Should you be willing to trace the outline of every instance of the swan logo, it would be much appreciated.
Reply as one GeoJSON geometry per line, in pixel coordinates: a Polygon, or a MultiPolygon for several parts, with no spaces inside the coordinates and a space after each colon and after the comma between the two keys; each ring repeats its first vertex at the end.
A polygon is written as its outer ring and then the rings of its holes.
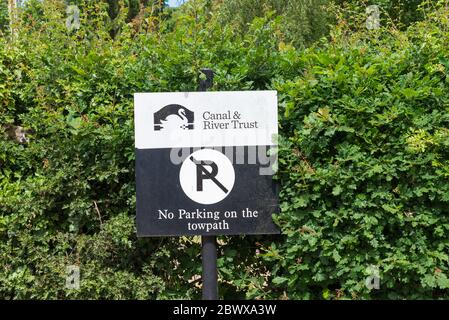
{"type": "Polygon", "coordinates": [[[172,130],[182,129],[183,130],[192,130],[194,127],[194,113],[182,105],[174,104],[169,105],[165,106],[158,111],[154,113],[154,130],[159,131],[163,129],[172,130]]]}

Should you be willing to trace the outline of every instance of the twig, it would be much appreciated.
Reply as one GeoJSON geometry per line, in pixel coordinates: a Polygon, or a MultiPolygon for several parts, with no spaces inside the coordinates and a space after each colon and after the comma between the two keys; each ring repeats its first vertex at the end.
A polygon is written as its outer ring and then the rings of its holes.
{"type": "Polygon", "coordinates": [[[94,207],[97,213],[100,223],[101,226],[102,224],[102,220],[101,215],[99,209],[95,200],[94,201],[94,207]]]}

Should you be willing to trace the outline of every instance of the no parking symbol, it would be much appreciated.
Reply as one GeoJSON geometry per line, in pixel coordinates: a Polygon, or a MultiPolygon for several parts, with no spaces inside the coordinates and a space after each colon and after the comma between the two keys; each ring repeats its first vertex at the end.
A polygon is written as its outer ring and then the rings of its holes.
{"type": "Polygon", "coordinates": [[[212,149],[203,149],[195,152],[188,156],[184,161],[181,167],[179,177],[181,187],[185,194],[192,200],[198,203],[205,204],[213,204],[221,201],[229,195],[234,185],[235,179],[235,174],[233,166],[230,160],[222,153],[212,149]]]}

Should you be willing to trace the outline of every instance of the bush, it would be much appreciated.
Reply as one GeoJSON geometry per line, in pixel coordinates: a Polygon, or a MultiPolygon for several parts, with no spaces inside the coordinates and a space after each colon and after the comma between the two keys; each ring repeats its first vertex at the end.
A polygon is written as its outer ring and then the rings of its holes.
{"type": "Polygon", "coordinates": [[[0,1],[0,32],[3,31],[5,31],[8,27],[9,23],[8,12],[7,1],[0,1]]]}
{"type": "Polygon", "coordinates": [[[218,16],[222,24],[230,24],[243,33],[247,31],[248,27],[255,18],[265,16],[266,13],[272,11],[282,20],[281,29],[286,42],[290,42],[298,47],[304,47],[309,45],[324,36],[328,35],[328,24],[331,20],[324,7],[331,2],[327,0],[298,0],[294,1],[284,0],[228,0],[224,1],[216,1],[216,5],[213,10],[218,16]]]}
{"type": "MultiPolygon", "coordinates": [[[[144,91],[195,91],[198,86],[199,68],[212,66],[216,72],[216,89],[221,90],[265,88],[274,75],[277,40],[272,35],[276,25],[267,19],[258,19],[244,37],[236,35],[231,28],[223,28],[217,23],[211,23],[202,3],[191,3],[171,21],[164,21],[156,15],[138,25],[125,23],[127,10],[122,10],[116,21],[121,22],[119,32],[111,38],[106,5],[92,1],[79,2],[82,10],[80,31],[68,31],[65,26],[65,11],[62,1],[53,1],[32,9],[38,16],[24,14],[18,33],[12,38],[0,37],[1,85],[0,123],[19,125],[29,132],[30,143],[22,144],[3,136],[0,142],[0,239],[0,268],[6,272],[0,274],[0,296],[7,298],[86,298],[90,299],[107,298],[147,299],[180,297],[187,298],[200,296],[198,281],[201,271],[199,237],[136,239],[134,222],[135,212],[133,117],[133,93],[144,91]],[[65,289],[65,272],[68,265],[79,265],[81,273],[80,291],[65,289]]],[[[246,265],[257,263],[252,253],[252,238],[244,240],[238,253],[234,250],[236,239],[222,238],[223,250],[231,255],[219,261],[223,271],[246,273],[246,265]]],[[[239,296],[234,283],[223,284],[227,296],[239,296]]],[[[257,266],[252,273],[259,273],[257,266]]]]}
{"type": "Polygon", "coordinates": [[[405,33],[390,32],[383,30],[378,33],[347,35],[341,28],[336,29],[330,44],[308,50],[298,56],[300,74],[296,79],[279,83],[278,88],[283,97],[281,126],[285,142],[280,150],[281,214],[278,218],[285,236],[282,242],[272,244],[263,255],[270,264],[277,291],[292,299],[305,298],[354,298],[413,299],[448,298],[448,281],[449,178],[449,108],[449,57],[445,44],[449,38],[447,12],[446,8],[433,15],[433,20],[415,25],[405,33]],[[365,279],[371,275],[370,265],[379,269],[381,290],[369,290],[365,285],[365,279]]]}
{"type": "Polygon", "coordinates": [[[375,5],[379,6],[382,24],[394,23],[397,28],[404,29],[413,23],[424,19],[425,15],[425,10],[420,10],[429,7],[433,7],[435,1],[427,0],[378,0],[374,1],[370,0],[361,0],[356,1],[350,0],[335,0],[334,3],[343,8],[348,12],[355,11],[360,13],[364,13],[369,5],[375,5]]]}

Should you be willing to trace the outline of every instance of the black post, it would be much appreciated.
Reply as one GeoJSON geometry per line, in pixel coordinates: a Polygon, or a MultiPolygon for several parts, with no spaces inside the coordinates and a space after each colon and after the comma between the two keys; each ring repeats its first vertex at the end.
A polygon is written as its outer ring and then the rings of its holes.
{"type": "Polygon", "coordinates": [[[217,265],[217,257],[216,236],[202,236],[202,296],[202,300],[218,300],[217,265]]]}
{"type": "MultiPolygon", "coordinates": [[[[202,283],[202,300],[218,300],[218,287],[217,264],[217,255],[216,236],[202,236],[202,283]]],[[[206,78],[204,80],[200,78],[199,85],[199,91],[205,91],[213,85],[213,78],[214,74],[212,70],[208,69],[201,69],[201,71],[206,78]]]]}

